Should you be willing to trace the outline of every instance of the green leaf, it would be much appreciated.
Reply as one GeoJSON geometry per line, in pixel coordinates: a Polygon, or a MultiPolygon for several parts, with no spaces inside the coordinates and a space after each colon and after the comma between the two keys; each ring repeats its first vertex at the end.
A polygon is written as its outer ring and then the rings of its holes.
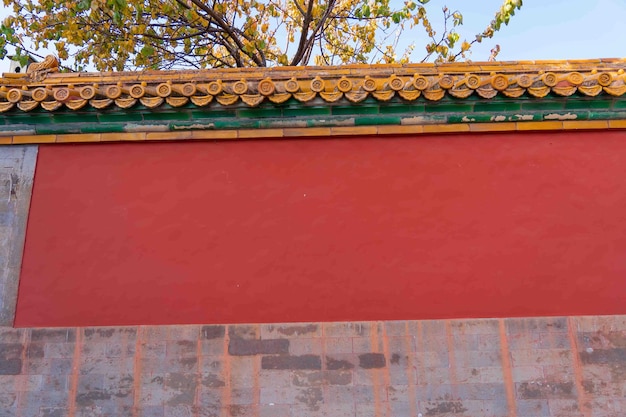
{"type": "Polygon", "coordinates": [[[155,54],[155,49],[149,45],[146,45],[141,49],[140,54],[145,57],[149,57],[155,54]]]}

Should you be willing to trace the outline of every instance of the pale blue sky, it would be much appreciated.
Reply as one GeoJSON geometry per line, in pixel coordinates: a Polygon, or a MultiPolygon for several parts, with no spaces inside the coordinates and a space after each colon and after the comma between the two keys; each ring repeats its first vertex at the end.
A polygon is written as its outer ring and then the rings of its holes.
{"type": "MultiPolygon", "coordinates": [[[[474,61],[486,60],[490,56],[490,51],[497,43],[502,47],[498,57],[498,61],[516,60],[565,59],[604,58],[626,57],[623,35],[624,31],[621,26],[626,20],[626,0],[524,0],[524,5],[516,14],[508,26],[502,28],[495,38],[487,40],[474,48],[470,59],[474,61]]],[[[464,17],[464,24],[460,31],[461,35],[470,39],[483,30],[503,0],[476,0],[472,2],[465,0],[431,0],[428,6],[431,10],[431,18],[436,25],[436,18],[439,8],[446,4],[450,9],[462,11],[464,17]]],[[[0,61],[0,72],[8,70],[8,59],[0,61]]],[[[418,48],[422,48],[422,41],[417,40],[418,48]]],[[[1,12],[0,16],[6,16],[6,9],[1,12]]]]}
{"type": "MultiPolygon", "coordinates": [[[[473,51],[472,60],[483,60],[488,58],[490,49],[497,43],[502,48],[497,60],[575,59],[592,58],[614,58],[626,57],[626,49],[624,45],[624,23],[626,19],[626,0],[524,0],[522,9],[518,11],[508,26],[503,28],[495,37],[473,51]]],[[[490,14],[501,5],[501,0],[479,0],[472,2],[460,0],[449,0],[449,7],[461,10],[464,15],[464,30],[469,34],[480,31],[482,26],[490,20],[490,14]]]]}

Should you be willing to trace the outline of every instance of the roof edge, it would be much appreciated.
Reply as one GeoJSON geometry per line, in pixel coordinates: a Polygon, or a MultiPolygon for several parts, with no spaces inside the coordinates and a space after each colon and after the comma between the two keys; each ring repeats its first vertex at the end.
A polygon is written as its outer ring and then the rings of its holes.
{"type": "Polygon", "coordinates": [[[396,96],[409,103],[421,100],[438,101],[445,97],[462,100],[472,97],[487,100],[499,97],[514,99],[524,96],[541,99],[550,94],[567,97],[577,93],[582,96],[593,97],[603,94],[620,97],[626,93],[626,59],[598,59],[598,60],[497,62],[393,65],[351,65],[336,67],[293,67],[168,71],[152,71],[109,73],[62,73],[46,71],[37,71],[26,74],[4,74],[0,81],[0,112],[28,112],[38,108],[51,112],[62,109],[77,110],[87,107],[102,109],[110,107],[122,110],[140,104],[151,110],[163,106],[178,107],[189,105],[197,107],[243,105],[255,107],[265,102],[279,104],[294,98],[304,106],[316,98],[330,104],[343,100],[355,106],[369,97],[384,103],[396,96]]]}

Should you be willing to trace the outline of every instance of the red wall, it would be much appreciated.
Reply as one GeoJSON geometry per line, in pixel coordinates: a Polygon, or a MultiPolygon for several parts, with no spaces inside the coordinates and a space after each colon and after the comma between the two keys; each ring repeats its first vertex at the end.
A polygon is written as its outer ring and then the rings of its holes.
{"type": "Polygon", "coordinates": [[[523,133],[339,139],[40,146],[18,301],[16,326],[44,326],[406,319],[626,313],[626,132],[523,133]]]}

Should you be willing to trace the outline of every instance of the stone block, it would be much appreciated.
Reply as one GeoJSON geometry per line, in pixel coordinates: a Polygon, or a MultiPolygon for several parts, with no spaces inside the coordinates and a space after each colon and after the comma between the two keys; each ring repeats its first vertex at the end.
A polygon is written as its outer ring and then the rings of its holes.
{"type": "Polygon", "coordinates": [[[22,351],[26,348],[20,343],[0,343],[0,375],[19,375],[22,371],[22,367],[23,363],[22,358],[22,351]]]}
{"type": "Polygon", "coordinates": [[[235,356],[240,356],[266,354],[278,354],[289,353],[289,340],[285,339],[247,339],[236,337],[231,337],[228,348],[228,354],[235,356]]]}
{"type": "Polygon", "coordinates": [[[386,365],[386,361],[385,356],[381,353],[365,353],[358,356],[359,360],[359,366],[364,369],[384,368],[386,365]]]}
{"type": "Polygon", "coordinates": [[[262,369],[275,369],[282,370],[280,369],[305,370],[321,370],[321,357],[317,355],[302,355],[298,356],[292,355],[272,355],[262,357],[261,365],[262,369]]]}
{"type": "Polygon", "coordinates": [[[206,340],[223,339],[225,336],[225,326],[221,325],[212,325],[208,326],[203,326],[201,329],[201,334],[202,338],[206,340]]]}
{"type": "Polygon", "coordinates": [[[313,338],[317,338],[322,336],[322,326],[316,323],[299,323],[297,324],[271,324],[261,325],[260,328],[261,339],[280,339],[285,338],[290,339],[313,338]]]}

